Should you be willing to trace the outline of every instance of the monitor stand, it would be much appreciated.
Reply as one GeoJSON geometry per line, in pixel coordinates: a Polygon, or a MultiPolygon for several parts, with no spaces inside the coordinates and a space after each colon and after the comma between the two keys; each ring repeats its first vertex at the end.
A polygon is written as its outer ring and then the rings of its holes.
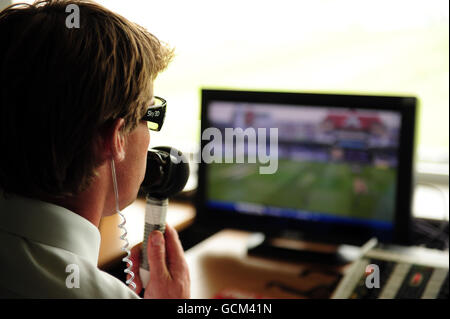
{"type": "Polygon", "coordinates": [[[307,243],[296,240],[271,237],[261,233],[255,233],[250,236],[247,246],[247,253],[251,256],[290,261],[328,265],[339,266],[347,264],[355,260],[359,257],[359,247],[344,245],[334,245],[314,243],[307,243]]]}

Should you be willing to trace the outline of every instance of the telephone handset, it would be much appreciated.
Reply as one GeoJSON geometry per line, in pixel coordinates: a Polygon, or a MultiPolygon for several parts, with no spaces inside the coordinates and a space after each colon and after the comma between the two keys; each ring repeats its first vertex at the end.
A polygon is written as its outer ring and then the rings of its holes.
{"type": "MultiPolygon", "coordinates": [[[[147,243],[149,234],[154,230],[158,230],[164,233],[165,229],[168,199],[183,190],[189,178],[189,165],[186,157],[178,150],[174,148],[165,146],[159,146],[149,150],[147,154],[147,166],[144,180],[140,189],[146,196],[146,205],[144,235],[144,239],[142,247],[142,258],[139,273],[144,288],[147,285],[149,277],[149,268],[147,256],[147,243]]],[[[125,283],[135,289],[135,285],[133,281],[134,275],[131,271],[132,263],[127,257],[122,260],[127,262],[129,266],[123,271],[130,275],[130,279],[125,283]]],[[[128,252],[129,257],[128,243],[125,238],[126,244],[122,249],[128,252]]],[[[126,229],[121,238],[126,236],[126,229]]],[[[123,222],[119,227],[124,224],[123,222]]]]}

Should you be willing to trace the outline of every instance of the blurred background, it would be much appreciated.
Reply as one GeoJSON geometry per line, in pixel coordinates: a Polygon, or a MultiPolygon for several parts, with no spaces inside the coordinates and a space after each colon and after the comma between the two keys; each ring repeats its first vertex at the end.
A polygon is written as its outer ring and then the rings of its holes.
{"type": "Polygon", "coordinates": [[[207,87],[286,91],[367,93],[372,94],[404,94],[417,96],[421,102],[419,110],[417,148],[419,162],[448,163],[449,133],[449,2],[445,0],[419,1],[380,1],[374,2],[353,0],[335,1],[240,1],[234,0],[223,2],[200,0],[187,1],[103,0],[98,2],[142,25],[161,40],[175,48],[176,56],[168,70],[160,75],[155,84],[155,94],[167,97],[169,107],[166,130],[153,135],[153,142],[165,143],[196,148],[199,134],[199,88],[207,87]]]}
{"type": "MultiPolygon", "coordinates": [[[[449,2],[445,0],[420,1],[382,0],[376,2],[351,0],[333,1],[329,0],[305,1],[243,1],[231,0],[224,2],[201,0],[182,1],[116,0],[99,0],[97,2],[139,24],[175,49],[175,58],[167,70],[158,77],[155,83],[155,94],[168,99],[168,111],[164,131],[151,133],[151,146],[172,145],[186,152],[195,152],[199,149],[200,120],[200,87],[260,90],[417,96],[420,101],[417,124],[415,169],[417,180],[424,182],[438,182],[446,186],[446,197],[448,209],[449,114],[449,2]]],[[[420,201],[429,207],[431,202],[441,206],[443,201],[438,196],[435,200],[420,201]]],[[[11,2],[34,2],[0,0],[0,6],[11,2]]]]}

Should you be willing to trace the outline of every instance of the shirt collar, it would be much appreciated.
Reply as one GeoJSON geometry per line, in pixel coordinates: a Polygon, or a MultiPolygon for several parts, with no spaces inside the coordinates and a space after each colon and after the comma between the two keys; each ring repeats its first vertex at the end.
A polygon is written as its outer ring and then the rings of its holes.
{"type": "Polygon", "coordinates": [[[100,232],[91,222],[77,214],[63,207],[54,204],[16,195],[9,195],[6,198],[0,194],[0,230],[18,235],[40,243],[60,248],[86,258],[95,265],[97,265],[100,246],[100,232]]]}

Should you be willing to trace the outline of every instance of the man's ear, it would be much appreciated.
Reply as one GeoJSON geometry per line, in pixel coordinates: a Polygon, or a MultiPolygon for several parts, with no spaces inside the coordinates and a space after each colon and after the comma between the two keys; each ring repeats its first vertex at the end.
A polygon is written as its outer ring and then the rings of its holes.
{"type": "Polygon", "coordinates": [[[112,129],[112,131],[110,131],[110,143],[109,141],[110,147],[111,155],[114,160],[114,161],[118,162],[122,161],[125,157],[125,138],[122,132],[125,122],[123,118],[118,118],[114,123],[112,129]]]}
{"type": "Polygon", "coordinates": [[[121,162],[125,157],[125,137],[122,132],[125,122],[123,118],[119,118],[110,125],[102,130],[101,130],[98,141],[98,149],[99,151],[98,156],[99,164],[109,160],[114,159],[115,162],[121,162]]]}

